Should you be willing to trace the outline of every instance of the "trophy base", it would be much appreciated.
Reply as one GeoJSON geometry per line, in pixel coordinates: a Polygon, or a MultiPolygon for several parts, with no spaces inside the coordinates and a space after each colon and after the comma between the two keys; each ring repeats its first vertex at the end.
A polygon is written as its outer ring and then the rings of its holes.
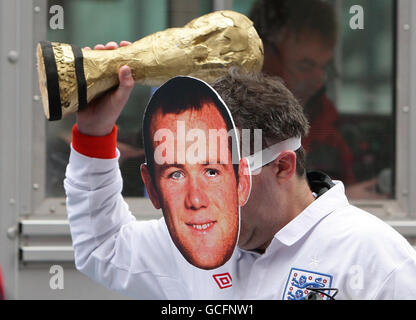
{"type": "Polygon", "coordinates": [[[39,85],[44,113],[47,119],[51,121],[54,120],[58,120],[62,118],[61,101],[59,91],[59,83],[57,69],[52,46],[50,42],[42,41],[37,45],[37,64],[39,85]]]}
{"type": "Polygon", "coordinates": [[[43,107],[46,118],[51,121],[55,120],[59,120],[68,114],[84,109],[87,105],[87,88],[83,64],[83,54],[81,49],[76,46],[46,41],[41,41],[37,47],[37,61],[39,85],[42,98],[43,107]]]}

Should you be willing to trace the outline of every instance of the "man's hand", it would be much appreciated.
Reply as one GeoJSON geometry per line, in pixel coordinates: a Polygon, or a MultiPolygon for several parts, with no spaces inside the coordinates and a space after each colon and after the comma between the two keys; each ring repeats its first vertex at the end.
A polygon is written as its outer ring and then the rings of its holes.
{"type": "MultiPolygon", "coordinates": [[[[91,101],[85,109],[77,112],[76,119],[79,132],[92,136],[102,136],[110,134],[121,112],[125,105],[134,86],[134,80],[132,76],[130,67],[125,65],[120,68],[119,73],[119,81],[120,83],[117,89],[106,93],[102,96],[91,101]]],[[[94,47],[95,50],[112,50],[118,48],[118,44],[115,42],[110,42],[105,45],[99,44],[94,47]]],[[[119,46],[126,46],[132,43],[126,41],[121,41],[119,46]]],[[[87,46],[85,49],[90,50],[87,46]]]]}

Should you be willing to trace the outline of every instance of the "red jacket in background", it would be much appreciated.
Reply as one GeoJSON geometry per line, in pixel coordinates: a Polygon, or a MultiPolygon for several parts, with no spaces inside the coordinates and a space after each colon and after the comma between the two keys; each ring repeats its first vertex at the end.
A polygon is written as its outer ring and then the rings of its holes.
{"type": "Polygon", "coordinates": [[[321,170],[325,172],[334,179],[343,181],[346,184],[351,184],[355,182],[353,167],[353,155],[350,149],[339,130],[338,123],[339,115],[337,110],[333,103],[329,100],[325,94],[320,94],[305,106],[305,112],[310,122],[310,131],[308,136],[303,139],[302,144],[307,153],[307,162],[308,170],[321,170]]]}

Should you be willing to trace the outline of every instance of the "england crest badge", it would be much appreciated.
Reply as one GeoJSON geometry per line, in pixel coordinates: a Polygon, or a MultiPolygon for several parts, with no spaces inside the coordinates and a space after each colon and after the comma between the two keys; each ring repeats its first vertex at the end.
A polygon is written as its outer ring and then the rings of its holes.
{"type": "MultiPolygon", "coordinates": [[[[330,288],[332,284],[332,275],[311,271],[295,268],[291,268],[289,275],[282,298],[282,300],[303,300],[306,298],[310,291],[308,288],[320,289],[325,288],[330,288]]],[[[327,301],[328,297],[321,293],[321,298],[327,301]]]]}

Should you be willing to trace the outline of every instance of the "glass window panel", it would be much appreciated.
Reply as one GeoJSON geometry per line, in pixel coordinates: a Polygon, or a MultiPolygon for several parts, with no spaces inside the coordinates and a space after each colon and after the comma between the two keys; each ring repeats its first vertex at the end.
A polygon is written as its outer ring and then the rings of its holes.
{"type": "MultiPolygon", "coordinates": [[[[327,172],[335,179],[341,179],[346,183],[348,194],[354,199],[392,198],[394,193],[394,153],[395,149],[394,96],[394,20],[395,2],[391,0],[372,1],[368,0],[335,0],[329,2],[333,4],[338,18],[339,33],[336,46],[333,50],[333,63],[329,65],[324,89],[318,90],[329,102],[335,112],[334,130],[325,133],[327,139],[335,141],[337,137],[345,143],[344,149],[352,155],[351,168],[348,169],[336,143],[330,148],[326,145],[315,144],[308,153],[309,169],[320,169],[327,172]],[[348,24],[352,16],[349,12],[350,6],[359,4],[364,8],[364,30],[352,30],[348,24]],[[346,171],[353,173],[347,178],[346,171]]],[[[212,10],[212,0],[201,0],[190,3],[184,0],[148,0],[144,1],[124,0],[107,0],[101,1],[85,0],[50,1],[50,5],[59,4],[63,6],[65,14],[65,30],[52,30],[48,28],[48,40],[65,42],[84,46],[113,40],[117,41],[126,40],[134,41],[154,32],[170,27],[180,26],[192,19],[212,10]]],[[[121,167],[124,180],[123,195],[128,196],[142,196],[144,191],[138,168],[143,159],[141,151],[141,118],[152,88],[136,85],[129,101],[118,122],[119,128],[119,146],[122,151],[121,167]]],[[[74,121],[74,115],[60,122],[47,122],[47,196],[64,196],[62,182],[69,153],[70,130],[74,121]]],[[[233,9],[248,15],[256,0],[233,1],[233,9]]],[[[319,113],[316,123],[311,120],[312,126],[316,127],[328,116],[329,112],[319,113]]],[[[313,112],[305,105],[305,111],[312,120],[313,112]]],[[[325,132],[325,128],[318,128],[318,134],[325,132]]]]}
{"type": "Polygon", "coordinates": [[[341,2],[340,46],[341,58],[338,64],[341,70],[339,79],[334,80],[339,82],[340,89],[336,101],[340,114],[341,124],[340,129],[353,153],[354,158],[353,166],[356,183],[347,186],[347,191],[353,199],[384,198],[394,198],[395,132],[394,96],[394,87],[395,79],[394,68],[395,2],[391,0],[372,1],[368,0],[355,1],[345,0],[341,2]],[[364,10],[364,30],[352,30],[349,25],[350,16],[349,8],[354,5],[360,5],[364,10]]]}
{"type": "MultiPolygon", "coordinates": [[[[135,41],[155,32],[163,30],[168,27],[173,27],[176,22],[181,26],[193,19],[212,10],[212,0],[201,0],[190,3],[186,0],[140,0],[63,0],[59,1],[49,1],[48,7],[58,4],[64,8],[64,30],[53,30],[48,28],[47,40],[74,44],[82,47],[87,46],[92,47],[96,44],[103,44],[113,40],[119,42],[123,40],[135,41]]],[[[141,137],[141,123],[144,110],[152,88],[136,84],[128,102],[117,123],[119,128],[118,145],[121,153],[120,166],[124,182],[123,189],[123,195],[127,197],[142,197],[145,192],[139,169],[140,164],[144,162],[141,137]]],[[[47,141],[47,147],[46,188],[48,197],[55,197],[64,196],[63,181],[70,151],[71,129],[75,121],[75,116],[71,115],[60,121],[46,123],[47,141]]]]}
{"type": "Polygon", "coordinates": [[[340,0],[326,1],[333,6],[339,31],[336,43],[332,50],[333,57],[332,62],[327,67],[326,80],[322,85],[318,85],[318,76],[328,53],[328,47],[322,39],[328,39],[331,33],[326,22],[330,20],[330,14],[315,0],[305,1],[297,0],[287,1],[277,0],[273,1],[234,1],[232,9],[247,14],[259,26],[266,28],[267,32],[262,36],[268,61],[264,71],[281,77],[302,103],[311,124],[310,136],[304,142],[308,148],[308,165],[310,170],[315,169],[326,171],[332,178],[343,180],[346,185],[347,193],[351,199],[386,199],[394,197],[395,133],[394,94],[395,75],[394,71],[395,11],[395,0],[340,0]],[[364,29],[351,30],[350,21],[354,14],[350,14],[350,9],[354,4],[363,7],[364,29]],[[289,43],[290,36],[280,30],[298,31],[295,45],[289,43]],[[307,58],[313,62],[315,68],[301,69],[300,61],[307,58]],[[252,7],[261,2],[255,15],[251,14],[252,7]],[[315,93],[311,96],[304,93],[309,89],[315,93]],[[279,7],[279,3],[286,3],[287,7],[279,7]]]}

